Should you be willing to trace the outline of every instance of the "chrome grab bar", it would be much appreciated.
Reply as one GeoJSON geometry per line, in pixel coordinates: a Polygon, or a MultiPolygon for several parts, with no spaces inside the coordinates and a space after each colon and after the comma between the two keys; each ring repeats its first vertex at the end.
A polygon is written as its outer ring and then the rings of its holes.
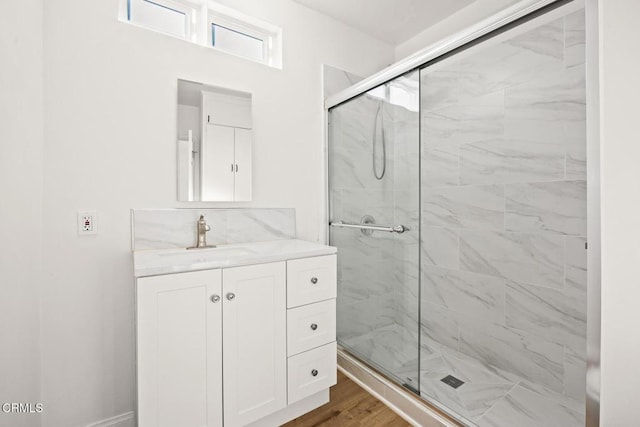
{"type": "Polygon", "coordinates": [[[406,231],[410,231],[409,227],[402,225],[387,226],[383,225],[363,224],[346,223],[343,221],[338,221],[336,222],[330,222],[330,227],[347,228],[352,228],[364,230],[380,231],[389,232],[393,232],[401,234],[406,231]]]}

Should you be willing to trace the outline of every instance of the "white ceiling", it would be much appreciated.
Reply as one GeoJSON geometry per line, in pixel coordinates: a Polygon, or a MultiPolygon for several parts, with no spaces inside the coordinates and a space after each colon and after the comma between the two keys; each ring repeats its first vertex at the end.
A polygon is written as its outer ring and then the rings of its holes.
{"type": "Polygon", "coordinates": [[[294,0],[294,1],[338,20],[373,37],[393,45],[397,45],[409,39],[464,7],[474,2],[476,0],[294,0]]]}

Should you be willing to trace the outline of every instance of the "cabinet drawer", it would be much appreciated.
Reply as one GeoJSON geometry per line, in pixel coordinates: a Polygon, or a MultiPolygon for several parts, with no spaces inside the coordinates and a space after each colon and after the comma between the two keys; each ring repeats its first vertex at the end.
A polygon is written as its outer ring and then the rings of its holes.
{"type": "Polygon", "coordinates": [[[337,380],[337,355],[336,343],[334,342],[294,356],[288,358],[288,405],[335,385],[337,380]]]}
{"type": "Polygon", "coordinates": [[[327,256],[317,257],[287,261],[287,307],[290,308],[312,303],[333,298],[336,298],[337,286],[336,255],[331,255],[327,256]]]}
{"type": "Polygon", "coordinates": [[[330,343],[336,340],[336,300],[333,299],[321,302],[290,309],[287,312],[287,340],[288,356],[290,356],[330,343]]]}

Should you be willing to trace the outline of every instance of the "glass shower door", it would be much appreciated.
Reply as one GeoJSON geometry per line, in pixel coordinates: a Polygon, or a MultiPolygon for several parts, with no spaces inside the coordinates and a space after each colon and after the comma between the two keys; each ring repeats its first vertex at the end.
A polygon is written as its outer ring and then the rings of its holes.
{"type": "Polygon", "coordinates": [[[329,176],[330,230],[330,244],[338,248],[338,342],[347,350],[414,391],[418,392],[419,334],[419,89],[418,71],[414,71],[335,107],[330,110],[329,176]],[[359,228],[359,225],[390,227],[386,230],[359,228]]]}
{"type": "Polygon", "coordinates": [[[470,424],[483,427],[540,426],[584,426],[586,325],[586,130],[584,11],[575,3],[527,22],[421,70],[421,242],[421,367],[420,390],[423,397],[470,424]]]}

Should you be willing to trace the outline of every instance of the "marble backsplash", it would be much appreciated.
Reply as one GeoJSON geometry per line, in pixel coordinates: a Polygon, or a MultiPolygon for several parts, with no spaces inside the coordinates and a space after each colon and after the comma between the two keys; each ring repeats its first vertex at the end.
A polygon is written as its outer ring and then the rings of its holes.
{"type": "Polygon", "coordinates": [[[296,238],[296,226],[295,209],[254,208],[228,209],[189,208],[187,209],[135,209],[131,211],[132,225],[132,250],[179,248],[193,246],[196,241],[196,223],[200,215],[204,214],[211,231],[207,233],[207,244],[219,245],[276,240],[296,238]]]}

